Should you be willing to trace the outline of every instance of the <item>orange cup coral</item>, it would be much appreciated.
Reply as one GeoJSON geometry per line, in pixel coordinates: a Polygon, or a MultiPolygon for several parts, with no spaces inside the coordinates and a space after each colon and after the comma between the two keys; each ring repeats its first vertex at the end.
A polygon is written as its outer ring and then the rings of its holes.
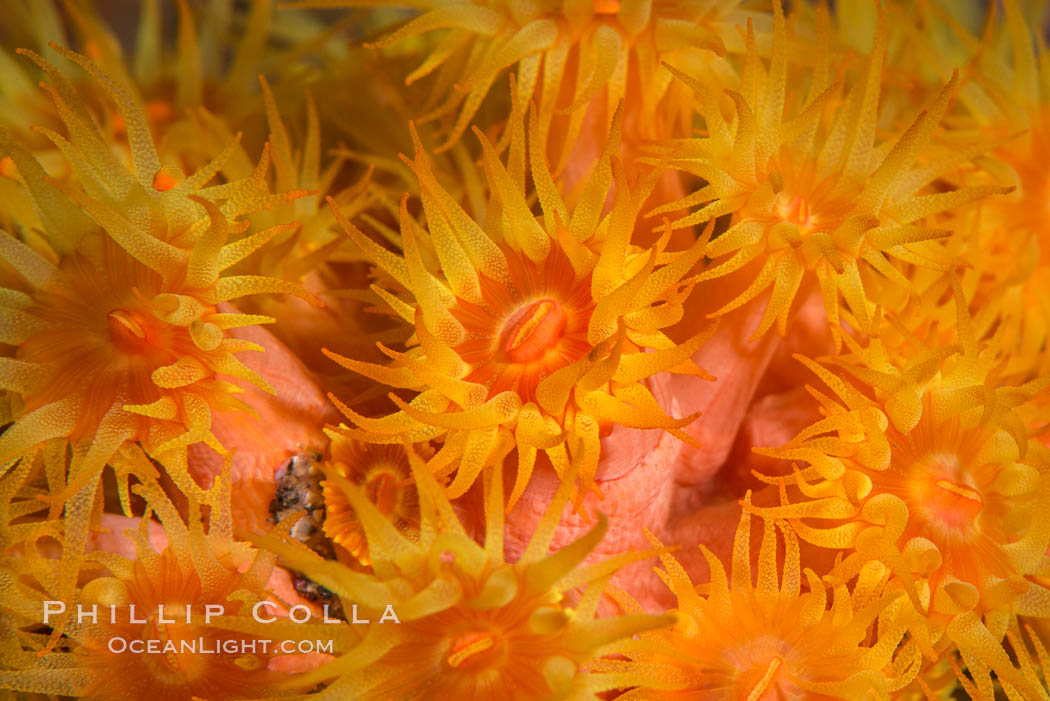
{"type": "MultiPolygon", "coordinates": [[[[141,520],[139,529],[127,531],[136,557],[132,560],[106,552],[87,555],[94,569],[103,571],[78,589],[75,620],[62,644],[70,651],[50,653],[48,668],[30,671],[37,656],[19,649],[16,638],[5,638],[3,656],[23,671],[0,671],[0,683],[19,691],[97,699],[223,699],[271,697],[274,688],[293,677],[270,669],[277,656],[277,645],[267,638],[231,632],[221,626],[252,619],[251,609],[268,598],[267,584],[274,562],[273,554],[249,549],[232,539],[228,471],[219,490],[225,495],[212,507],[210,525],[206,533],[201,522],[200,504],[191,500],[188,524],[158,487],[135,488],[160,518],[169,544],[158,552],[148,536],[149,517],[141,520]]],[[[47,564],[34,553],[27,564],[8,563],[4,570],[4,587],[19,594],[16,619],[34,620],[43,613],[43,623],[52,623],[67,606],[46,576],[47,564]]],[[[41,645],[47,636],[31,636],[41,645]]]]}
{"type": "Polygon", "coordinates": [[[0,689],[16,698],[311,699],[844,699],[1050,699],[1050,245],[1050,99],[1047,2],[689,0],[144,0],[124,17],[117,2],[10,0],[0,33],[0,689]],[[78,604],[148,610],[144,620],[78,617],[78,604]],[[297,653],[245,650],[278,635],[297,653]],[[221,655],[180,650],[193,639],[221,647],[221,655]],[[144,651],[113,652],[116,639],[134,639],[144,651]],[[223,618],[199,621],[200,608],[221,604],[223,618]]]}
{"type": "Polygon", "coordinates": [[[603,537],[606,526],[604,516],[590,533],[557,552],[548,554],[549,544],[572,487],[563,482],[519,561],[510,565],[503,557],[504,508],[501,470],[485,472],[485,536],[481,546],[466,534],[443,491],[420,458],[410,451],[408,455],[419,492],[421,521],[418,544],[403,537],[360,488],[336,476],[334,482],[356,510],[367,537],[372,560],[373,574],[357,573],[271,535],[258,541],[293,567],[307,572],[346,601],[355,601],[354,622],[368,624],[357,640],[330,664],[307,675],[302,681],[333,680],[327,691],[363,699],[418,698],[561,698],[596,699],[595,692],[616,687],[616,679],[588,671],[588,666],[610,643],[638,632],[668,624],[669,616],[640,615],[594,619],[606,579],[625,563],[649,557],[651,553],[628,553],[585,567],[577,566],[603,537]],[[575,607],[570,609],[565,595],[577,586],[584,590],[575,607]]]}
{"type": "MultiPolygon", "coordinates": [[[[880,563],[872,562],[851,592],[844,583],[833,587],[834,600],[829,611],[825,584],[811,568],[804,569],[809,591],[803,594],[798,543],[790,526],[784,521],[765,520],[756,580],[751,567],[749,502],[745,496],[745,509],[735,535],[731,573],[728,578],[721,562],[707,548],[700,546],[711,568],[711,582],[705,598],[672,555],[660,555],[664,570],[660,575],[678,598],[678,621],[673,628],[643,634],[640,640],[619,644],[620,651],[631,661],[626,664],[608,663],[639,689],[622,695],[619,699],[735,698],[753,700],[782,698],[831,699],[887,698],[914,678],[922,655],[914,643],[901,644],[906,628],[900,622],[899,590],[879,597],[872,587],[880,563]],[[783,532],[785,552],[781,572],[777,572],[777,529],[783,532]],[[868,627],[879,618],[878,640],[866,642],[868,627]]],[[[630,610],[635,605],[628,597],[623,603],[630,610]]]]}
{"type": "Polygon", "coordinates": [[[339,407],[355,426],[338,430],[359,440],[386,444],[443,438],[443,446],[428,463],[436,474],[456,473],[449,487],[450,497],[462,496],[485,467],[500,464],[507,453],[517,450],[518,469],[508,506],[512,508],[526,487],[540,449],[544,451],[560,475],[576,464],[582,485],[576,501],[593,488],[601,437],[613,424],[639,428],[662,428],[674,432],[692,420],[668,418],[644,384],[646,378],[663,371],[704,375],[690,360],[713,328],[676,345],[660,330],[679,319],[689,287],[679,288],[679,280],[700,257],[704,241],[678,253],[665,251],[666,239],[648,252],[630,245],[638,210],[648,194],[629,191],[609,150],[602,158],[571,213],[552,183],[544,158],[533,140],[529,151],[533,180],[539,184],[543,224],[530,212],[523,192],[525,157],[523,126],[521,122],[506,166],[481,134],[486,172],[492,195],[487,230],[475,222],[437,182],[421,149],[411,164],[419,180],[428,229],[422,229],[409,212],[406,197],[400,211],[405,257],[392,254],[345,221],[346,232],[413,301],[377,285],[372,289],[413,328],[419,345],[406,353],[382,348],[394,363],[380,366],[330,354],[342,366],[394,387],[420,391],[409,402],[390,394],[400,411],[384,418],[369,418],[344,405],[339,407]],[[603,218],[601,209],[613,180],[617,181],[612,211],[603,218]]]}

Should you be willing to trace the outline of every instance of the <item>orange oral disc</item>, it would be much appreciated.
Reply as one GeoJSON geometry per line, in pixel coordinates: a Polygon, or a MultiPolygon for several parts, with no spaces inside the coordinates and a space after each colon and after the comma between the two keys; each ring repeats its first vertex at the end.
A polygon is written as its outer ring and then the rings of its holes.
{"type": "Polygon", "coordinates": [[[546,352],[555,346],[562,336],[566,327],[567,317],[558,302],[547,297],[533,302],[519,310],[508,320],[500,339],[500,349],[508,360],[515,363],[529,363],[541,359],[546,352]]]}
{"type": "Polygon", "coordinates": [[[448,658],[449,665],[455,668],[463,667],[479,654],[493,647],[494,641],[491,635],[483,633],[471,633],[457,637],[452,646],[448,658]]]}

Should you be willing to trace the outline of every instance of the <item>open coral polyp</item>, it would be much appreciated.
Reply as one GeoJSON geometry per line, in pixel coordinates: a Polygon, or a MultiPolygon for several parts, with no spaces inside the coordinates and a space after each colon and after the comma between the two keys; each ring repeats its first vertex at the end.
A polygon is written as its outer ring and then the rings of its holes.
{"type": "MultiPolygon", "coordinates": [[[[399,316],[414,326],[418,345],[403,352],[381,348],[395,362],[385,367],[330,354],[342,366],[394,387],[420,391],[408,402],[391,394],[400,411],[384,418],[365,417],[347,405],[340,407],[355,426],[338,430],[363,441],[389,443],[445,437],[443,446],[429,462],[435,474],[457,473],[449,486],[450,497],[462,496],[485,467],[498,464],[516,447],[519,467],[510,499],[511,509],[525,489],[540,449],[545,451],[559,474],[566,474],[570,462],[578,466],[581,484],[578,500],[593,487],[601,436],[613,425],[676,431],[694,417],[668,418],[645,385],[646,378],[662,370],[703,375],[690,358],[709,335],[710,329],[676,345],[660,330],[682,316],[681,304],[691,288],[678,282],[701,256],[703,240],[678,253],[665,251],[666,237],[652,250],[640,250],[630,243],[638,209],[648,193],[629,190],[608,150],[574,210],[570,211],[554,187],[540,187],[541,221],[529,210],[522,187],[524,180],[524,133],[520,121],[514,147],[505,167],[482,135],[486,174],[492,194],[485,229],[473,220],[437,182],[421,150],[411,164],[420,182],[427,230],[409,214],[406,198],[401,204],[401,227],[405,245],[404,258],[378,246],[348,222],[343,222],[349,235],[397,285],[374,288],[399,316]],[[613,211],[601,217],[601,209],[615,178],[613,211]]],[[[533,142],[529,153],[534,181],[551,183],[544,156],[533,142]]]]}
{"type": "MultiPolygon", "coordinates": [[[[168,545],[157,547],[150,532],[148,517],[126,535],[133,559],[112,553],[90,553],[87,558],[97,575],[78,589],[76,622],[71,624],[63,645],[71,649],[45,658],[18,648],[14,636],[4,639],[3,655],[6,662],[18,664],[18,671],[0,671],[0,683],[18,691],[111,701],[133,701],[147,697],[173,701],[193,698],[226,699],[268,697],[292,676],[269,668],[279,654],[272,639],[223,629],[223,625],[251,619],[252,605],[269,599],[267,584],[275,562],[273,554],[252,550],[233,540],[229,504],[229,472],[222,476],[207,530],[201,522],[200,504],[192,499],[188,524],[156,485],[135,487],[163,524],[168,545]]],[[[3,584],[21,600],[13,609],[13,622],[34,621],[45,611],[44,623],[54,625],[56,616],[45,613],[63,599],[46,574],[48,567],[33,550],[29,564],[8,563],[3,584]]],[[[46,637],[38,634],[22,636],[42,644],[46,637]]]]}
{"type": "MultiPolygon", "coordinates": [[[[783,505],[760,510],[771,517],[788,519],[802,538],[822,547],[844,550],[846,556],[828,575],[841,582],[853,578],[872,558],[884,563],[922,622],[908,624],[928,655],[944,635],[973,664],[985,665],[1011,684],[1018,684],[1016,670],[988,628],[1002,632],[1014,614],[1046,615],[1046,590],[1033,576],[1041,572],[1050,539],[1048,461],[1047,447],[1027,439],[1027,430],[1015,408],[1046,384],[1037,381],[1022,387],[988,386],[988,372],[967,342],[901,369],[845,364],[845,368],[859,379],[860,389],[811,361],[805,361],[832,389],[839,399],[816,393],[825,408],[826,418],[804,430],[784,448],[761,450],[767,455],[809,463],[790,477],[771,477],[767,480],[795,487],[782,492],[783,505]],[[812,525],[822,519],[829,527],[812,525]]],[[[873,341],[865,360],[877,366],[878,342],[873,341]]]]}
{"type": "Polygon", "coordinates": [[[189,176],[161,165],[141,108],[88,58],[62,49],[55,49],[90,73],[118,104],[126,122],[134,161],[130,169],[111,152],[64,75],[43,59],[27,52],[53,80],[46,87],[67,129],[67,135],[44,131],[68,160],[75,177],[63,183],[52,181],[26,150],[0,133],[0,146],[17,166],[19,182],[33,205],[16,223],[32,245],[6,233],[0,236],[0,249],[18,277],[3,289],[2,340],[16,349],[0,365],[0,386],[17,396],[12,424],[0,438],[0,465],[30,456],[49,439],[66,439],[74,455],[68,474],[50,497],[56,513],[64,507],[67,514],[63,582],[69,593],[102,472],[108,462],[118,469],[122,507],[129,514],[127,475],[153,480],[155,471],[141,451],[165,466],[172,479],[184,492],[208,500],[189,475],[186,447],[200,441],[224,453],[211,431],[211,410],[247,407],[233,396],[243,390],[228,379],[239,379],[272,391],[264,380],[237,359],[236,354],[261,347],[226,336],[226,329],[273,321],[218,306],[242,296],[269,292],[290,293],[319,303],[295,284],[267,277],[222,275],[224,271],[294,224],[253,231],[249,221],[239,218],[297,197],[298,193],[270,194],[264,181],[269,159],[265,152],[253,174],[242,180],[209,186],[236,145],[235,141],[206,166],[189,176]]]}
{"type": "Polygon", "coordinates": [[[504,560],[504,508],[501,470],[486,471],[484,492],[485,534],[481,546],[467,535],[442,489],[420,458],[408,453],[420,500],[421,521],[419,542],[407,540],[359,487],[341,479],[334,480],[358,515],[368,539],[374,573],[363,574],[325,560],[274,535],[259,540],[289,564],[303,571],[356,607],[370,624],[354,645],[338,651],[337,659],[305,677],[306,681],[332,680],[325,693],[377,701],[394,698],[444,699],[541,698],[597,699],[596,692],[617,687],[617,678],[590,671],[587,666],[610,642],[670,623],[670,616],[630,615],[596,620],[595,613],[608,577],[625,564],[649,557],[652,553],[627,553],[584,567],[581,560],[602,540],[607,524],[604,515],[590,532],[556,553],[547,552],[571,490],[571,481],[563,482],[517,563],[504,560]],[[577,586],[584,592],[571,609],[566,596],[577,586]],[[401,623],[390,624],[388,610],[393,609],[401,623]]]}
{"type": "Polygon", "coordinates": [[[951,233],[927,224],[928,217],[1006,188],[990,184],[939,192],[924,190],[939,174],[957,164],[953,157],[929,165],[919,160],[949,105],[958,82],[955,77],[896,139],[877,144],[876,128],[888,29],[885,11],[881,12],[866,70],[846,90],[841,83],[832,84],[826,18],[819,12],[818,41],[822,43],[805,98],[789,89],[790,65],[785,21],[778,1],[774,3],[773,51],[768,67],[763,66],[752,30],[748,34],[748,57],[739,91],[727,90],[733,106],[732,119],[726,119],[718,90],[703,77],[680,76],[695,88],[709,135],[675,142],[671,164],[704,180],[706,185],[682,199],[656,208],[651,215],[699,206],[697,210],[671,223],[673,227],[689,226],[730,215],[730,228],[712,242],[705,253],[713,263],[696,277],[699,281],[747,274],[739,294],[712,315],[726,314],[772,290],[754,335],[761,336],[775,323],[781,334],[785,334],[793,303],[807,281],[818,284],[831,332],[840,337],[840,296],[851,316],[850,323],[864,332],[872,332],[872,305],[865,290],[865,278],[874,274],[906,289],[911,285],[897,263],[946,269],[951,259],[938,242],[951,233]]]}
{"type": "MultiPolygon", "coordinates": [[[[447,30],[432,50],[406,78],[407,85],[434,74],[425,122],[459,111],[448,131],[447,144],[453,143],[467,131],[498,77],[515,64],[520,103],[535,101],[538,108],[538,143],[553,146],[549,152],[556,172],[562,171],[579,137],[591,138],[584,128],[588,107],[597,106],[604,117],[598,119],[599,131],[607,129],[619,103],[628,98],[630,130],[642,138],[666,137],[675,132],[673,122],[681,119],[683,99],[667,100],[668,95],[683,92],[659,66],[665,60],[684,69],[705,64],[704,54],[725,54],[722,28],[731,25],[740,0],[701,3],[679,0],[594,2],[501,0],[494,2],[479,0],[450,4],[425,0],[410,4],[426,11],[374,44],[383,47],[439,30],[447,30]]],[[[340,3],[324,2],[328,6],[363,4],[355,0],[340,3]]],[[[315,0],[304,0],[299,6],[320,4],[315,0]]]]}
{"type": "MultiPolygon", "coordinates": [[[[663,580],[678,598],[678,621],[673,628],[643,634],[640,641],[620,643],[619,650],[631,660],[627,664],[607,663],[610,668],[621,669],[626,683],[640,687],[619,697],[620,701],[647,699],[733,698],[759,701],[788,698],[823,699],[887,698],[915,678],[921,655],[914,643],[902,642],[905,627],[898,622],[900,607],[896,592],[880,597],[869,587],[879,576],[879,563],[873,563],[852,592],[843,584],[833,587],[834,598],[829,611],[826,584],[809,567],[804,570],[808,591],[803,592],[798,543],[790,526],[782,521],[765,520],[756,574],[751,570],[749,506],[747,502],[735,535],[731,573],[728,578],[720,560],[701,544],[712,578],[705,597],[672,555],[661,555],[663,580]],[[783,532],[784,564],[778,573],[777,529],[783,532]],[[869,625],[879,619],[877,640],[866,640],[869,625]]],[[[623,601],[630,610],[633,602],[627,597],[623,601]]]]}
{"type": "Polygon", "coordinates": [[[80,63],[112,93],[126,116],[135,152],[134,170],[129,170],[105,150],[102,139],[80,107],[64,76],[47,63],[34,56],[55,81],[51,93],[69,131],[68,138],[49,131],[48,136],[64,150],[78,178],[57,190],[28,153],[12,142],[4,141],[41,216],[43,232],[47,247],[43,254],[7,235],[2,240],[6,257],[22,277],[21,289],[10,289],[6,341],[19,349],[7,372],[9,384],[25,398],[25,413],[0,440],[0,459],[6,461],[48,438],[64,436],[79,444],[92,442],[102,464],[123,441],[142,441],[159,453],[179,450],[189,443],[210,439],[208,398],[228,396],[231,385],[216,378],[221,373],[265,385],[233,355],[252,346],[225,337],[224,329],[270,320],[220,311],[216,305],[251,293],[284,292],[310,297],[296,286],[280,280],[251,276],[222,276],[223,271],[257,249],[286,226],[259,231],[230,243],[231,234],[246,232],[250,224],[237,218],[298,195],[269,195],[264,180],[268,159],[264,154],[254,174],[242,181],[207,187],[232,149],[189,177],[161,166],[140,109],[87,58],[62,50],[65,56],[80,63]],[[155,429],[171,421],[183,431],[155,429]],[[69,223],[49,219],[67,213],[69,223]]]}

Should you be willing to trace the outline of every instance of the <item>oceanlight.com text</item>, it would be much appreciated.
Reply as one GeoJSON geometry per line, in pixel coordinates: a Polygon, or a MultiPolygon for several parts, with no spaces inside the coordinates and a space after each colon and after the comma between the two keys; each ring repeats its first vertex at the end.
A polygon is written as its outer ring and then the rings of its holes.
{"type": "Polygon", "coordinates": [[[285,655],[319,653],[333,654],[333,640],[287,640],[275,641],[267,639],[226,639],[222,640],[201,638],[180,640],[142,639],[130,639],[116,636],[109,639],[107,646],[110,652],[116,654],[128,653],[133,654],[216,654],[239,655],[250,654],[271,655],[285,655]]]}

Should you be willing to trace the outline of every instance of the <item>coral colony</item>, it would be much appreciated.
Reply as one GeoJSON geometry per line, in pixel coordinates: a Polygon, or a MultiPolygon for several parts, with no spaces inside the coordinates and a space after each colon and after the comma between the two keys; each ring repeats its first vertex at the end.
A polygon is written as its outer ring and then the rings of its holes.
{"type": "Polygon", "coordinates": [[[0,696],[16,699],[224,700],[261,698],[398,700],[669,699],[700,701],[1050,699],[1050,2],[1043,0],[245,0],[9,0],[0,36],[0,696]]]}

